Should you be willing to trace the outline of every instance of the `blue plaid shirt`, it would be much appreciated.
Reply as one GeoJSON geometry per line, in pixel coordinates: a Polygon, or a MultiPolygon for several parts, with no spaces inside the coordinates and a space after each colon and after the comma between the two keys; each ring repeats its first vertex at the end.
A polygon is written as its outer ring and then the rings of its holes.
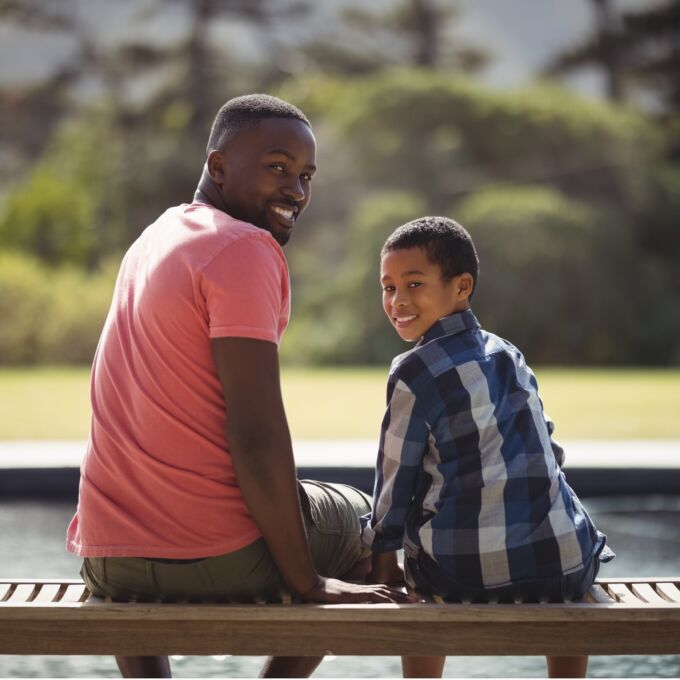
{"type": "Polygon", "coordinates": [[[562,474],[563,450],[551,437],[554,425],[544,414],[534,375],[519,351],[507,341],[482,330],[471,310],[441,318],[412,350],[394,358],[386,391],[388,404],[381,431],[372,514],[364,520],[363,540],[374,552],[387,552],[403,548],[410,557],[423,549],[443,570],[459,583],[487,588],[568,573],[580,569],[602,543],[602,538],[562,474]]]}

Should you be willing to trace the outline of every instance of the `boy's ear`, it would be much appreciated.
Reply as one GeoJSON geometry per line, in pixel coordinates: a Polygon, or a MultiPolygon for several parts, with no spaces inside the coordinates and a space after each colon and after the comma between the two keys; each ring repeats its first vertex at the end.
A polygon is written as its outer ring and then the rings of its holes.
{"type": "Polygon", "coordinates": [[[206,165],[208,173],[211,179],[218,184],[222,184],[224,180],[224,154],[220,151],[214,150],[209,153],[206,165]]]}
{"type": "Polygon", "coordinates": [[[468,300],[473,291],[474,285],[474,281],[472,275],[469,273],[463,273],[453,279],[454,291],[456,298],[460,303],[468,300]]]}

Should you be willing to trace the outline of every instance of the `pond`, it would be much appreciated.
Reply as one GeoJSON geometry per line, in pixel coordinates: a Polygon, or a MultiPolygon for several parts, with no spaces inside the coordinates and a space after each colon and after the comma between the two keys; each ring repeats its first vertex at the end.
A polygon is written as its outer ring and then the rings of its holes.
{"type": "MultiPolygon", "coordinates": [[[[610,544],[617,553],[617,559],[601,568],[602,577],[647,576],[677,576],[680,572],[680,496],[586,498],[585,503],[599,528],[608,535],[610,544]]],[[[3,538],[0,556],[0,574],[4,577],[77,578],[81,560],[64,552],[64,533],[74,509],[71,503],[33,501],[0,501],[0,534],[3,538]]],[[[85,656],[0,656],[0,677],[119,677],[113,657],[85,656]]],[[[444,677],[545,677],[545,661],[539,657],[448,657],[444,677]]],[[[680,656],[617,656],[591,658],[589,672],[590,677],[680,677],[680,656]]],[[[174,657],[172,663],[174,677],[221,677],[250,678],[258,676],[264,657],[174,657]]],[[[401,677],[399,659],[392,657],[327,657],[313,676],[320,678],[401,677]]]]}

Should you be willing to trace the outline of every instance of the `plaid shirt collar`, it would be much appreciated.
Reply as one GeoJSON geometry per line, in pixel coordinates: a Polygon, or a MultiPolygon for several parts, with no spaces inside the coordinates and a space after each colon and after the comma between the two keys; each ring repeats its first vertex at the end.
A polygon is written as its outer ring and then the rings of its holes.
{"type": "Polygon", "coordinates": [[[440,318],[423,336],[416,346],[419,347],[431,341],[444,336],[458,334],[468,330],[475,330],[480,328],[480,325],[471,309],[440,318]]]}

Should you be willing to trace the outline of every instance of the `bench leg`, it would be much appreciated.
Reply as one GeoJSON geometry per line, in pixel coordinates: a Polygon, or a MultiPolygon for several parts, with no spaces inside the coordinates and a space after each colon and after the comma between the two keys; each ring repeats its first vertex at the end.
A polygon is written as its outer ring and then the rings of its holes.
{"type": "Polygon", "coordinates": [[[314,657],[295,657],[280,656],[268,658],[261,672],[260,677],[265,678],[304,678],[309,677],[323,660],[324,656],[314,657]]]}
{"type": "Polygon", "coordinates": [[[589,656],[546,656],[548,675],[551,678],[585,678],[586,676],[589,656]]]}
{"type": "Polygon", "coordinates": [[[172,678],[168,656],[116,656],[116,662],[123,678],[172,678]]]}

